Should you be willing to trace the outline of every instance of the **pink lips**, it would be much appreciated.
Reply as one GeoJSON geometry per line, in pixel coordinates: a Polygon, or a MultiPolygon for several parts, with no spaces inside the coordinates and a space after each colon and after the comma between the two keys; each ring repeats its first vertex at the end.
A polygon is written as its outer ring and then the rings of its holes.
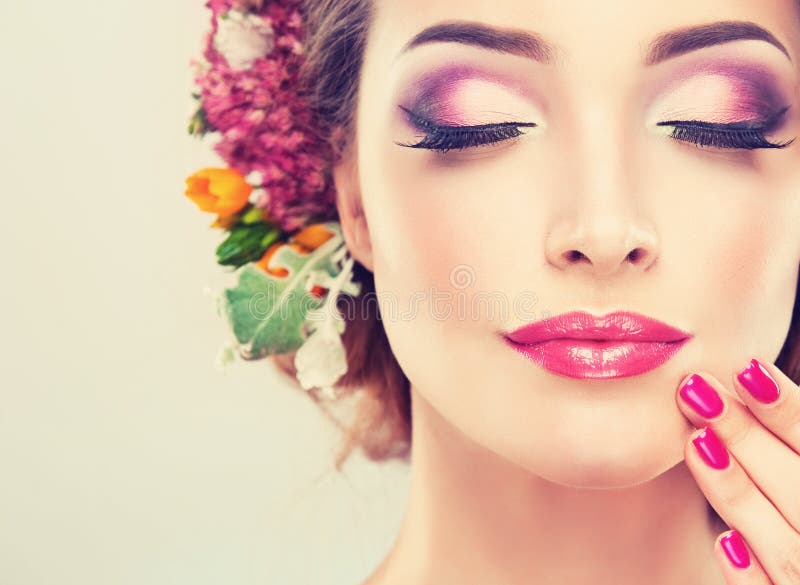
{"type": "Polygon", "coordinates": [[[658,321],[632,312],[614,312],[602,317],[596,317],[586,312],[581,311],[567,313],[521,327],[513,331],[503,333],[506,342],[523,355],[552,372],[570,377],[602,379],[637,375],[655,368],[668,361],[693,335],[658,321]]]}

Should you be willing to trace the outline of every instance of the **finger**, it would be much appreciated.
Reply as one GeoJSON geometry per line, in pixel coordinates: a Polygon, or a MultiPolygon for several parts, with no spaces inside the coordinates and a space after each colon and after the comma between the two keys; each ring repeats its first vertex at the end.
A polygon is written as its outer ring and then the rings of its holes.
{"type": "Polygon", "coordinates": [[[724,519],[728,526],[738,531],[747,539],[747,543],[772,581],[779,585],[800,584],[800,536],[786,521],[775,507],[756,486],[733,455],[726,449],[724,444],[709,426],[693,432],[684,449],[685,460],[697,483],[716,512],[724,519]]]}
{"type": "Polygon", "coordinates": [[[727,585],[773,585],[761,564],[747,545],[741,534],[736,530],[730,530],[721,534],[717,539],[714,546],[716,558],[720,566],[727,585]]]}
{"type": "Polygon", "coordinates": [[[712,374],[702,371],[688,377],[678,390],[678,401],[682,411],[697,428],[708,424],[724,443],[759,489],[774,505],[789,524],[800,533],[800,456],[765,427],[744,404],[735,399],[735,395],[725,390],[721,383],[712,374]]]}
{"type": "Polygon", "coordinates": [[[735,390],[756,418],[776,436],[789,446],[795,453],[800,454],[800,388],[776,366],[768,360],[753,358],[747,366],[732,377],[735,390]]]}

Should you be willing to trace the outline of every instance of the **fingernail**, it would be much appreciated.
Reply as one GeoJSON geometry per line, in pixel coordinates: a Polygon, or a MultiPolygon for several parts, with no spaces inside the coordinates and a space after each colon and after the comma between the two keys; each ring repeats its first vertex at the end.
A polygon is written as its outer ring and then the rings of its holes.
{"type": "Polygon", "coordinates": [[[754,398],[763,403],[770,403],[776,401],[780,394],[778,385],[761,364],[757,360],[753,358],[745,369],[738,373],[737,378],[754,398]]]}
{"type": "Polygon", "coordinates": [[[724,404],[717,392],[704,378],[697,374],[693,374],[680,389],[680,394],[684,401],[688,404],[700,415],[707,418],[713,418],[722,413],[724,404]]]}
{"type": "Polygon", "coordinates": [[[729,463],[729,455],[723,443],[713,431],[708,427],[704,427],[701,433],[692,440],[694,445],[702,459],[711,467],[717,469],[723,469],[727,467],[729,463]]]}
{"type": "Polygon", "coordinates": [[[731,530],[729,533],[720,538],[720,544],[726,555],[732,564],[736,567],[742,569],[747,568],[750,564],[750,556],[741,534],[735,530],[731,530]]]}

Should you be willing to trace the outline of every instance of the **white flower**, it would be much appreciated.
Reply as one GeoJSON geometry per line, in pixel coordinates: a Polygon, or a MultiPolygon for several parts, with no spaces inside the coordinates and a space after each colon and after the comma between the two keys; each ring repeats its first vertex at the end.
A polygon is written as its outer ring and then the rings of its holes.
{"type": "Polygon", "coordinates": [[[345,329],[345,322],[336,305],[336,300],[346,284],[351,284],[353,258],[347,258],[340,272],[332,282],[328,282],[329,288],[325,302],[321,308],[307,312],[306,319],[313,332],[296,353],[294,365],[297,371],[297,378],[303,388],[307,390],[316,387],[321,388],[323,395],[329,398],[334,398],[336,394],[333,386],[347,370],[346,352],[341,340],[341,335],[345,329]]]}
{"type": "Polygon", "coordinates": [[[297,378],[304,389],[308,390],[315,387],[320,387],[327,396],[333,395],[333,386],[347,370],[347,366],[345,350],[340,337],[340,333],[343,329],[343,322],[340,317],[331,316],[318,323],[314,331],[296,353],[294,365],[297,370],[297,378]]]}
{"type": "Polygon", "coordinates": [[[255,187],[261,186],[263,183],[263,175],[260,171],[254,170],[249,173],[245,178],[246,182],[255,187]]]}
{"type": "Polygon", "coordinates": [[[252,66],[253,61],[266,55],[271,52],[274,46],[274,32],[271,26],[265,20],[254,14],[247,14],[234,10],[229,10],[224,17],[218,20],[218,27],[214,40],[214,48],[221,53],[231,67],[236,70],[246,69],[252,66]]]}
{"type": "Polygon", "coordinates": [[[267,190],[263,188],[254,188],[248,198],[249,202],[259,207],[266,207],[267,190]]]}

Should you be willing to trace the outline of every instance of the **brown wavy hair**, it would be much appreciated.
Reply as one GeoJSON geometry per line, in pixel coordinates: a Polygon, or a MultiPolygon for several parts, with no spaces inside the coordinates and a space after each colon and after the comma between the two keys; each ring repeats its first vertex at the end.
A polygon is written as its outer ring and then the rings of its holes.
{"type": "MultiPolygon", "coordinates": [[[[335,466],[338,471],[355,449],[359,447],[370,460],[379,461],[395,458],[409,460],[411,433],[410,384],[392,352],[381,321],[376,300],[373,273],[355,261],[353,279],[361,285],[361,294],[356,297],[342,295],[336,302],[347,322],[342,338],[347,357],[348,370],[335,386],[344,392],[334,403],[322,399],[314,389],[307,393],[342,431],[342,442],[335,460],[335,466]]],[[[301,92],[305,94],[320,123],[319,131],[322,138],[330,144],[337,160],[348,154],[355,144],[355,115],[359,76],[373,8],[371,0],[302,0],[306,32],[306,57],[301,75],[301,92]]],[[[274,363],[295,383],[294,353],[270,356],[274,363]]]]}
{"type": "MultiPolygon", "coordinates": [[[[343,340],[347,356],[348,370],[336,386],[344,391],[342,399],[335,401],[343,403],[350,420],[335,412],[332,405],[313,392],[308,393],[343,431],[343,440],[335,464],[338,471],[354,449],[360,447],[369,459],[379,461],[395,457],[407,460],[410,450],[411,432],[410,385],[391,349],[375,302],[374,278],[371,272],[356,261],[353,278],[362,284],[362,294],[357,297],[341,297],[338,305],[347,319],[343,340]],[[345,309],[341,305],[343,301],[350,304],[345,309]]],[[[320,130],[322,137],[330,143],[337,158],[349,154],[355,143],[354,121],[359,79],[368,32],[373,18],[372,0],[304,0],[303,7],[306,20],[306,60],[303,73],[303,90],[322,123],[320,130]]],[[[796,292],[790,328],[775,364],[796,383],[800,383],[800,298],[796,292]]],[[[281,370],[295,383],[294,354],[270,356],[281,370]]],[[[709,504],[711,519],[723,523],[709,504]]]]}

